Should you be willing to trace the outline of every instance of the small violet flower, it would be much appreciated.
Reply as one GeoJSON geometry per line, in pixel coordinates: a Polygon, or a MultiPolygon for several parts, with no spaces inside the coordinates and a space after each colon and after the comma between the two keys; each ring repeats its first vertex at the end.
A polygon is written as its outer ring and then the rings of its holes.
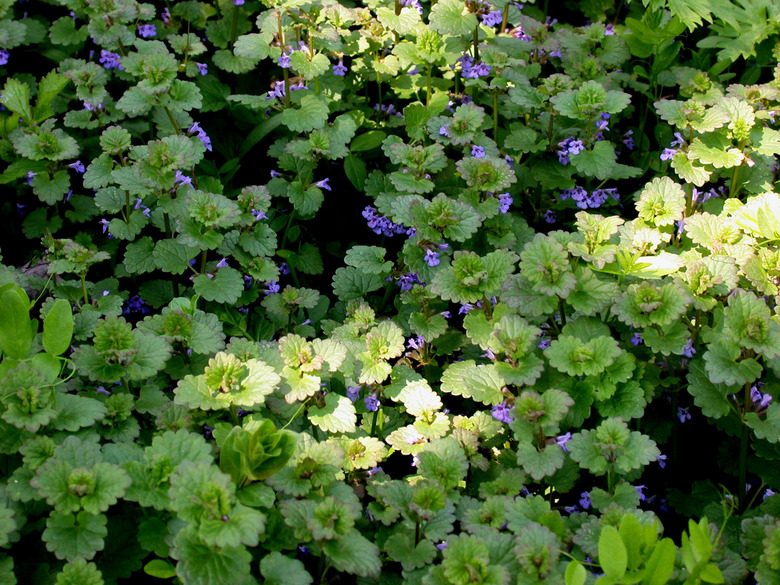
{"type": "Polygon", "coordinates": [[[105,69],[110,69],[115,68],[121,71],[124,70],[120,62],[120,54],[110,52],[105,50],[101,50],[101,56],[98,62],[103,65],[105,69]]]}
{"type": "Polygon", "coordinates": [[[661,468],[663,470],[666,466],[667,456],[662,454],[656,457],[656,460],[661,468]]]}
{"type": "Polygon", "coordinates": [[[330,191],[332,190],[328,183],[330,179],[329,178],[325,178],[325,179],[315,182],[314,185],[315,186],[321,189],[328,190],[326,191],[330,191]]]}
{"type": "Polygon", "coordinates": [[[174,186],[178,187],[180,186],[187,185],[192,186],[192,178],[183,174],[180,170],[176,170],[174,181],[174,186]]]}
{"type": "Polygon", "coordinates": [[[591,498],[589,492],[582,492],[580,497],[579,504],[584,511],[590,508],[592,504],[591,498]]]}
{"type": "Polygon", "coordinates": [[[491,415],[496,419],[507,424],[512,422],[515,419],[510,414],[511,409],[505,401],[500,404],[495,406],[491,410],[491,415]]]}
{"type": "Polygon", "coordinates": [[[681,423],[685,423],[686,421],[691,420],[691,414],[689,413],[687,408],[679,407],[677,409],[677,417],[680,421],[681,423]]]}
{"type": "Polygon", "coordinates": [[[476,146],[472,146],[471,152],[471,156],[475,158],[483,158],[485,155],[485,151],[483,147],[475,145],[476,146]]]}
{"type": "Polygon", "coordinates": [[[5,50],[0,50],[0,65],[5,65],[7,64],[10,57],[10,55],[9,51],[5,50]]]}
{"type": "Polygon", "coordinates": [[[498,10],[492,11],[482,16],[482,24],[488,27],[494,27],[502,22],[502,12],[498,10]]]}
{"type": "Polygon", "coordinates": [[[500,213],[504,214],[508,212],[510,207],[513,202],[513,198],[511,197],[509,193],[503,193],[499,195],[499,204],[500,202],[499,209],[500,213]]]}
{"type": "Polygon", "coordinates": [[[347,386],[347,396],[353,403],[357,400],[359,396],[361,388],[358,386],[347,386]]]}
{"type": "Polygon", "coordinates": [[[430,267],[434,267],[440,264],[440,253],[431,249],[427,249],[425,255],[424,260],[430,267]]]}
{"type": "Polygon", "coordinates": [[[279,59],[277,61],[279,65],[283,68],[290,68],[291,64],[290,54],[283,52],[279,59]]]}
{"type": "Polygon", "coordinates": [[[332,71],[335,76],[339,76],[341,77],[345,76],[348,72],[348,67],[344,66],[342,60],[338,60],[340,62],[332,67],[332,71]]]}
{"type": "Polygon", "coordinates": [[[555,439],[555,443],[560,447],[561,447],[564,452],[568,452],[566,445],[572,437],[571,432],[568,432],[563,435],[559,436],[555,439]]]}
{"type": "Polygon", "coordinates": [[[195,63],[196,66],[199,74],[202,76],[204,76],[208,74],[208,68],[207,64],[203,63],[195,63]]]}
{"type": "Polygon", "coordinates": [[[206,133],[200,126],[198,122],[195,122],[189,127],[188,132],[191,134],[195,134],[205,147],[207,151],[212,151],[212,146],[211,141],[209,137],[206,133]]]}
{"type": "Polygon", "coordinates": [[[69,168],[71,168],[80,174],[83,174],[86,170],[84,165],[80,160],[76,160],[75,162],[68,165],[69,168]]]}
{"type": "Polygon", "coordinates": [[[642,336],[639,332],[635,332],[632,336],[630,340],[631,344],[635,346],[641,345],[644,342],[642,336]]]}
{"type": "Polygon", "coordinates": [[[223,258],[217,263],[216,268],[222,268],[229,267],[229,265],[226,258],[223,258]]]}
{"type": "Polygon", "coordinates": [[[693,340],[691,337],[687,342],[682,351],[684,357],[688,358],[692,358],[696,351],[693,347],[693,340]]]}
{"type": "Polygon", "coordinates": [[[277,293],[280,291],[280,287],[277,281],[271,281],[266,283],[267,284],[267,288],[262,291],[267,295],[277,293]]]}
{"type": "Polygon", "coordinates": [[[156,29],[155,25],[151,24],[138,25],[138,31],[139,35],[143,38],[148,38],[156,36],[156,29]]]}
{"type": "Polygon", "coordinates": [[[376,393],[371,395],[364,398],[364,402],[366,409],[372,412],[376,412],[380,406],[380,402],[376,396],[376,393]]]}

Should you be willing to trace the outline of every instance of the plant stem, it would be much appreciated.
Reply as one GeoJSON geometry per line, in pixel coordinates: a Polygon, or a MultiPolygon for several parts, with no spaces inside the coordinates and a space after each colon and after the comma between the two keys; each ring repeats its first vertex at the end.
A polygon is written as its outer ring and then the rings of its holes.
{"type": "Polygon", "coordinates": [[[207,259],[207,251],[203,250],[201,254],[201,261],[200,272],[201,274],[205,273],[206,269],[207,259]]]}
{"type": "Polygon", "coordinates": [[[494,89],[493,94],[493,138],[497,143],[498,139],[497,135],[498,133],[498,91],[494,89]]]}
{"type": "Polygon", "coordinates": [[[81,279],[82,291],[84,299],[84,302],[87,306],[89,303],[89,299],[86,285],[86,281],[85,274],[83,274],[82,276],[81,274],[81,279]]]}
{"type": "MultiPolygon", "coordinates": [[[[743,507],[745,503],[747,476],[747,460],[750,435],[750,429],[744,422],[743,417],[743,425],[740,440],[738,487],[737,491],[739,506],[743,507]]],[[[744,387],[744,396],[743,415],[748,412],[749,407],[752,403],[751,392],[751,386],[748,382],[744,387]]]]}
{"type": "Polygon", "coordinates": [[[432,94],[432,64],[429,63],[427,73],[427,82],[426,103],[426,107],[429,106],[432,94]]]}
{"type": "Polygon", "coordinates": [[[166,113],[168,118],[177,134],[182,134],[181,128],[173,115],[173,114],[169,107],[165,106],[164,105],[164,109],[166,113]]]}

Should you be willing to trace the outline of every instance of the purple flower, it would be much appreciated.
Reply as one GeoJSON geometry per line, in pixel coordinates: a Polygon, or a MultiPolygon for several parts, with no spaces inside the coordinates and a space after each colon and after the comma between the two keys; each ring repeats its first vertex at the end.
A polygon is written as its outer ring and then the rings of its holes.
{"type": "Polygon", "coordinates": [[[466,314],[470,312],[470,311],[474,309],[474,305],[470,303],[461,303],[461,305],[458,311],[458,314],[466,314]]]}
{"type": "Polygon", "coordinates": [[[404,6],[409,6],[415,8],[419,13],[421,16],[423,13],[423,8],[419,1],[420,0],[401,0],[401,5],[404,6]]]}
{"type": "Polygon", "coordinates": [[[275,98],[280,99],[284,98],[286,94],[284,81],[278,81],[274,83],[273,88],[268,94],[265,100],[269,100],[275,98]]]}
{"type": "Polygon", "coordinates": [[[171,22],[171,17],[169,9],[166,7],[161,13],[161,18],[165,26],[170,26],[171,22]]]}
{"type": "Polygon", "coordinates": [[[656,457],[656,460],[661,468],[664,469],[666,465],[667,456],[662,454],[656,457]]]}
{"type": "Polygon", "coordinates": [[[123,304],[122,313],[124,315],[135,313],[147,314],[151,312],[151,310],[139,295],[134,295],[123,304]]]}
{"type": "Polygon", "coordinates": [[[643,343],[643,339],[642,335],[638,332],[634,332],[630,340],[631,344],[635,346],[641,345],[643,343]]]}
{"type": "Polygon", "coordinates": [[[104,218],[99,221],[102,227],[102,233],[105,234],[107,233],[109,226],[110,221],[104,218]]]}
{"type": "Polygon", "coordinates": [[[282,262],[279,267],[280,273],[283,275],[288,275],[290,274],[290,270],[289,266],[287,262],[282,262]]]}
{"type": "Polygon", "coordinates": [[[419,336],[411,338],[407,341],[407,349],[413,349],[420,350],[424,345],[425,341],[424,336],[419,336]]]}
{"type": "Polygon", "coordinates": [[[691,414],[689,413],[687,408],[679,407],[677,409],[677,417],[680,421],[681,423],[685,423],[686,421],[691,420],[691,414]]]}
{"type": "Polygon", "coordinates": [[[243,279],[245,286],[245,288],[248,289],[251,287],[253,281],[253,277],[249,275],[245,275],[244,274],[243,279]]]}
{"type": "Polygon", "coordinates": [[[207,64],[203,63],[198,63],[196,62],[195,64],[200,75],[203,76],[207,75],[208,71],[208,67],[207,64]]]}
{"type": "Polygon", "coordinates": [[[367,476],[371,477],[382,471],[383,471],[382,467],[376,466],[378,467],[373,467],[367,471],[367,476]]]}
{"type": "Polygon", "coordinates": [[[491,415],[496,419],[507,424],[512,422],[515,419],[510,414],[511,409],[506,402],[502,402],[502,403],[491,408],[491,415]]]}
{"type": "Polygon", "coordinates": [[[611,24],[607,24],[605,28],[605,36],[611,36],[615,35],[614,26],[611,24]]]}
{"type": "Polygon", "coordinates": [[[445,311],[438,313],[446,319],[448,319],[452,316],[450,311],[445,311]]]}
{"type": "Polygon", "coordinates": [[[667,161],[671,159],[678,151],[677,149],[667,148],[666,147],[660,156],[660,160],[665,161],[667,161]]]}
{"type": "Polygon", "coordinates": [[[420,284],[420,282],[417,274],[411,273],[400,276],[398,285],[402,291],[406,291],[411,290],[414,284],[420,284]]]}
{"type": "Polygon", "coordinates": [[[543,218],[546,222],[551,224],[556,222],[557,218],[555,212],[551,210],[547,210],[544,215],[543,218]]]}
{"type": "Polygon", "coordinates": [[[283,68],[289,68],[291,65],[291,61],[289,53],[283,52],[280,57],[277,61],[279,65],[283,68]]]}
{"type": "Polygon", "coordinates": [[[138,32],[140,36],[144,38],[148,38],[156,36],[156,29],[155,25],[151,24],[138,25],[138,32]]]}
{"type": "Polygon", "coordinates": [[[499,209],[500,213],[504,214],[508,212],[510,207],[513,202],[513,198],[511,197],[509,193],[503,193],[498,196],[500,204],[499,209]]]}
{"type": "Polygon", "coordinates": [[[342,77],[346,75],[348,71],[347,67],[343,65],[342,60],[339,60],[338,64],[332,66],[332,71],[334,75],[342,77]]]}
{"type": "Polygon", "coordinates": [[[682,351],[684,357],[688,358],[692,358],[696,351],[693,347],[693,340],[691,337],[687,342],[682,351]]]}
{"type": "Polygon", "coordinates": [[[195,122],[189,127],[188,132],[191,134],[195,134],[205,147],[207,151],[212,151],[212,146],[211,141],[209,137],[206,133],[200,126],[198,122],[195,122]]]}
{"type": "Polygon", "coordinates": [[[591,498],[589,492],[582,492],[579,502],[580,507],[584,510],[586,510],[590,508],[592,504],[591,498]]]}
{"type": "Polygon", "coordinates": [[[675,140],[671,142],[670,146],[673,147],[681,147],[684,143],[685,141],[683,137],[680,132],[674,132],[675,140]]]}
{"type": "Polygon", "coordinates": [[[234,5],[236,6],[240,6],[244,5],[245,1],[246,0],[233,0],[234,5]]]}
{"type": "Polygon", "coordinates": [[[308,85],[307,87],[302,80],[298,82],[291,85],[290,86],[290,90],[293,91],[308,89],[308,85]]]}
{"type": "Polygon", "coordinates": [[[563,435],[559,436],[555,439],[555,443],[560,447],[561,447],[564,452],[568,452],[566,445],[572,436],[570,432],[568,432],[563,435]]]}
{"type": "Polygon", "coordinates": [[[325,179],[315,182],[314,185],[315,186],[321,189],[326,189],[324,190],[330,191],[332,190],[328,183],[329,182],[329,178],[325,178],[325,179]]]}
{"type": "Polygon", "coordinates": [[[229,265],[226,258],[223,257],[218,263],[217,262],[216,268],[224,268],[229,266],[229,265]]]}
{"type": "Polygon", "coordinates": [[[6,50],[0,50],[0,65],[5,65],[7,64],[10,57],[10,53],[6,50]]]}
{"type": "Polygon", "coordinates": [[[445,541],[443,541],[440,543],[435,545],[436,549],[440,551],[442,551],[446,549],[448,545],[449,544],[445,541]]]}
{"type": "Polygon", "coordinates": [[[427,249],[425,255],[424,260],[430,267],[434,267],[440,264],[440,253],[431,249],[427,249]]]}
{"type": "Polygon", "coordinates": [[[363,399],[366,409],[372,412],[376,412],[380,406],[380,402],[376,396],[376,394],[372,394],[363,399]]]}
{"type": "Polygon", "coordinates": [[[37,173],[36,173],[32,171],[28,171],[27,174],[27,185],[32,186],[34,178],[37,173]]]}
{"type": "Polygon", "coordinates": [[[84,165],[80,160],[76,160],[75,162],[68,165],[69,168],[71,168],[80,174],[83,174],[86,170],[84,165]]]}
{"type": "Polygon", "coordinates": [[[192,186],[192,178],[183,174],[180,170],[176,170],[174,181],[174,186],[177,187],[184,185],[192,186]]]}
{"type": "Polygon", "coordinates": [[[492,11],[482,16],[482,24],[488,27],[494,27],[502,22],[502,12],[497,10],[496,11],[492,11]]]}
{"type": "Polygon", "coordinates": [[[515,159],[512,157],[508,155],[506,155],[505,154],[504,159],[510,167],[510,168],[514,168],[515,164],[515,159]]]}
{"type": "Polygon", "coordinates": [[[775,493],[772,489],[768,488],[767,488],[764,493],[762,497],[762,499],[764,502],[767,498],[772,496],[776,494],[775,493]]]}
{"type": "Polygon", "coordinates": [[[539,343],[538,342],[537,346],[539,349],[544,350],[550,346],[551,344],[551,340],[541,335],[539,343]]]}
{"type": "Polygon", "coordinates": [[[635,143],[633,137],[632,139],[633,131],[629,129],[624,135],[622,143],[632,152],[635,148],[635,143]]]}
{"type": "Polygon", "coordinates": [[[638,485],[640,486],[635,486],[635,488],[639,496],[641,502],[646,500],[646,495],[645,497],[644,491],[647,487],[643,485],[638,485]]]}
{"type": "Polygon", "coordinates": [[[750,395],[755,409],[760,412],[766,409],[772,401],[773,398],[771,394],[767,393],[762,394],[758,389],[758,385],[751,386],[750,395]]]}
{"type": "Polygon", "coordinates": [[[358,398],[361,390],[360,386],[347,386],[347,397],[354,403],[358,398]]]}
{"type": "Polygon", "coordinates": [[[115,68],[121,71],[125,69],[121,66],[120,59],[120,54],[110,52],[105,50],[101,50],[101,56],[99,61],[106,69],[110,69],[115,68]]]}
{"type": "Polygon", "coordinates": [[[438,133],[442,136],[448,137],[450,136],[448,128],[448,124],[446,125],[442,125],[439,129],[438,133]]]}
{"type": "Polygon", "coordinates": [[[262,291],[267,295],[277,293],[281,290],[279,284],[275,281],[271,281],[266,283],[267,284],[267,288],[262,291]]]}
{"type": "Polygon", "coordinates": [[[471,152],[471,156],[475,158],[483,158],[485,155],[485,151],[483,147],[475,145],[476,146],[472,146],[471,152]]]}
{"type": "Polygon", "coordinates": [[[556,51],[551,51],[549,54],[550,57],[553,57],[562,58],[562,52],[559,50],[554,50],[556,51]]]}

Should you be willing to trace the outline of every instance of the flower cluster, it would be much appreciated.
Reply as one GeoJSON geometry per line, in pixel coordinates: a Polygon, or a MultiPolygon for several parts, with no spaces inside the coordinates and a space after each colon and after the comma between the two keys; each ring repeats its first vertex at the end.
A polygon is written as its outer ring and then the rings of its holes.
{"type": "Polygon", "coordinates": [[[378,214],[376,209],[372,206],[368,206],[363,210],[362,215],[367,221],[368,226],[375,234],[390,237],[396,235],[405,234],[410,237],[414,235],[415,231],[414,228],[406,228],[404,225],[395,223],[385,216],[378,214]]]}
{"type": "Polygon", "coordinates": [[[481,61],[476,64],[473,57],[467,54],[465,54],[456,60],[461,64],[461,73],[462,77],[467,78],[476,79],[480,77],[484,77],[490,74],[492,67],[481,61]]]}
{"type": "Polygon", "coordinates": [[[610,196],[615,201],[619,201],[619,194],[616,188],[598,189],[589,194],[583,187],[578,186],[572,189],[566,189],[561,192],[560,199],[563,201],[570,199],[575,202],[576,206],[581,209],[598,208],[606,202],[610,196]]]}
{"type": "Polygon", "coordinates": [[[212,146],[210,138],[197,122],[195,122],[189,127],[188,132],[192,135],[196,135],[198,139],[202,142],[207,151],[212,151],[212,146]]]}
{"type": "Polygon", "coordinates": [[[584,146],[582,140],[576,139],[570,136],[557,144],[561,148],[557,152],[559,162],[564,165],[570,164],[570,156],[575,156],[584,150],[584,146]]]}

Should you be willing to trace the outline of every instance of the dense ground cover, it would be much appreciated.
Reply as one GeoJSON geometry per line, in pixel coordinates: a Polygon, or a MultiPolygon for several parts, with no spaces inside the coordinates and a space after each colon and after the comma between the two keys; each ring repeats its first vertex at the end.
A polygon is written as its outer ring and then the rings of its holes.
{"type": "Polygon", "coordinates": [[[768,0],[517,2],[471,0],[330,2],[236,0],[147,4],[129,0],[0,1],[0,127],[2,250],[0,269],[0,583],[100,584],[175,581],[184,585],[352,583],[469,584],[780,583],[780,408],[773,400],[780,391],[780,196],[774,193],[780,150],[780,9],[768,0]]]}

